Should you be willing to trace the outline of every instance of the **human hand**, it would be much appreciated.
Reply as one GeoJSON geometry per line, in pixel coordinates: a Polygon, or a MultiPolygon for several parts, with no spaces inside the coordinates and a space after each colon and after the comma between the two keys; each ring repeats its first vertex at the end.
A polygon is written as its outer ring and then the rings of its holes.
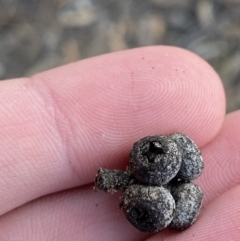
{"type": "Polygon", "coordinates": [[[240,230],[240,208],[239,204],[240,192],[240,111],[225,115],[225,97],[221,82],[212,68],[198,57],[188,51],[171,47],[148,47],[96,57],[46,72],[32,77],[0,82],[0,114],[0,151],[1,155],[0,166],[0,214],[0,240],[19,241],[55,240],[68,241],[81,240],[118,241],[203,240],[239,240],[240,230]],[[134,142],[144,136],[159,134],[169,134],[175,132],[181,132],[189,136],[200,147],[204,159],[205,169],[201,177],[195,181],[202,189],[205,194],[202,212],[193,226],[184,232],[163,231],[153,235],[139,232],[127,221],[118,206],[120,194],[108,195],[102,192],[93,193],[93,181],[98,167],[121,169],[126,167],[129,152],[134,142]]]}

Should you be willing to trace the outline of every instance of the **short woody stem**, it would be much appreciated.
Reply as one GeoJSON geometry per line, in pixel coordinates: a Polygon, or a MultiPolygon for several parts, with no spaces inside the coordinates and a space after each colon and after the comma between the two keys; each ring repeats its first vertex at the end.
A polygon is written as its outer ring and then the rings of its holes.
{"type": "Polygon", "coordinates": [[[125,190],[129,185],[134,183],[136,182],[135,180],[129,172],[120,170],[113,170],[100,168],[98,171],[98,172],[95,179],[95,185],[94,190],[96,191],[103,190],[107,192],[115,192],[118,190],[125,191],[125,190]]]}

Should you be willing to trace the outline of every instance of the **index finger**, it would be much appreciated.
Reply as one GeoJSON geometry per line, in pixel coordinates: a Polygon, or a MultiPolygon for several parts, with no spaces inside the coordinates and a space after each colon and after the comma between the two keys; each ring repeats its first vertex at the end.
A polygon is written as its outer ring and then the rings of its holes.
{"type": "Polygon", "coordinates": [[[168,47],[149,47],[111,54],[86,60],[37,75],[33,77],[3,82],[0,84],[1,112],[0,127],[0,149],[2,156],[0,163],[1,187],[0,214],[43,195],[79,185],[83,185],[92,181],[99,166],[119,168],[124,168],[132,143],[143,136],[158,134],[167,134],[177,131],[185,133],[193,139],[198,145],[203,146],[215,136],[222,124],[225,111],[225,98],[221,82],[212,68],[205,62],[194,54],[178,48],[168,47]]]}

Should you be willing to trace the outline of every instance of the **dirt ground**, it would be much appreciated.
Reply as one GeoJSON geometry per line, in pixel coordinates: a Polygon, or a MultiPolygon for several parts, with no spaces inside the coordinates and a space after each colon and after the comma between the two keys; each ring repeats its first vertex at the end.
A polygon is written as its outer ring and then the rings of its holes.
{"type": "Polygon", "coordinates": [[[179,46],[191,50],[205,59],[214,67],[221,77],[227,94],[227,111],[229,112],[240,108],[240,0],[143,0],[123,0],[119,1],[111,0],[0,0],[0,79],[28,76],[38,72],[78,60],[110,52],[141,46],[162,44],[179,46]]]}

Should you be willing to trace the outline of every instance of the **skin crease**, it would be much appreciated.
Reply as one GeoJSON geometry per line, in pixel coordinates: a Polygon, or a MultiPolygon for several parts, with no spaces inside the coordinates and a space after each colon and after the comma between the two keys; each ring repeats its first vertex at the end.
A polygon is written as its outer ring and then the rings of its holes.
{"type": "Polygon", "coordinates": [[[239,205],[240,187],[240,141],[239,136],[240,111],[225,116],[225,97],[221,82],[214,70],[205,62],[195,55],[185,50],[166,46],[142,48],[96,57],[42,73],[32,77],[5,81],[0,83],[0,96],[1,100],[0,113],[0,151],[1,155],[0,166],[0,196],[0,211],[2,215],[0,219],[0,240],[35,240],[124,240],[128,241],[157,240],[227,240],[238,240],[240,233],[239,205]],[[125,169],[132,143],[144,136],[158,134],[169,134],[177,131],[185,133],[201,148],[205,166],[204,174],[195,182],[205,191],[204,208],[197,222],[189,229],[181,233],[165,231],[152,235],[139,232],[129,224],[118,207],[120,194],[108,195],[102,192],[94,193],[91,184],[99,167],[125,169]]]}

